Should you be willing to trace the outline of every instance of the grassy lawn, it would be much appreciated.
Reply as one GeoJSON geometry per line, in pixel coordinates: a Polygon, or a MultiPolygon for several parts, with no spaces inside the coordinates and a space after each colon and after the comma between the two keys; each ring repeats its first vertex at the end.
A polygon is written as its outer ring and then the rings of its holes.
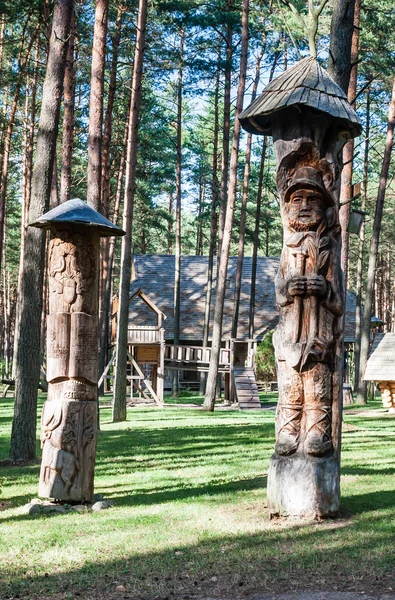
{"type": "MultiPolygon", "coordinates": [[[[185,407],[129,409],[127,423],[110,424],[110,409],[102,409],[95,482],[96,491],[115,501],[115,507],[99,513],[27,516],[20,514],[20,507],[37,494],[39,462],[19,467],[1,465],[0,476],[5,477],[1,496],[0,529],[0,598],[111,598],[178,599],[182,597],[239,596],[257,592],[302,589],[329,590],[353,590],[382,593],[395,589],[395,508],[394,418],[385,414],[377,401],[367,409],[353,406],[345,410],[342,467],[342,513],[339,519],[322,522],[269,520],[266,505],[266,477],[274,440],[274,410],[245,412],[221,409],[211,415],[185,407]],[[117,591],[116,586],[124,586],[126,591],[117,591]]],[[[7,460],[12,412],[12,399],[0,399],[0,460],[7,460]]]]}

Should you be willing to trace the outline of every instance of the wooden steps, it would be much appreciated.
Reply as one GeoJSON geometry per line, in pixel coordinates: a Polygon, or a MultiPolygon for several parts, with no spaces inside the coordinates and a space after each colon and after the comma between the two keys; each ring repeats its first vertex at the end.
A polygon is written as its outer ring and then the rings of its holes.
{"type": "Polygon", "coordinates": [[[254,368],[237,368],[233,370],[236,395],[240,409],[255,409],[262,408],[259,399],[257,383],[256,384],[254,368]]]}

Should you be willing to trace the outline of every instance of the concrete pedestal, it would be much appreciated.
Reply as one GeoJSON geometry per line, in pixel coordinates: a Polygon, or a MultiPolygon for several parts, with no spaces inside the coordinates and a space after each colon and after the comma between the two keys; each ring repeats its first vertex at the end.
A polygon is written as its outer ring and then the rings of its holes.
{"type": "Polygon", "coordinates": [[[334,455],[323,458],[313,458],[297,455],[285,457],[274,454],[271,459],[268,478],[268,504],[270,516],[328,517],[336,514],[340,506],[340,467],[338,457],[334,455]]]}

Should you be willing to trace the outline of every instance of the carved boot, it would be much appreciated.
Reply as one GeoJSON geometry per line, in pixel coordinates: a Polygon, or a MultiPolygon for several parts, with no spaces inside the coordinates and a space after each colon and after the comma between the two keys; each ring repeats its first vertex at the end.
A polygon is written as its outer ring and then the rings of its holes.
{"type": "Polygon", "coordinates": [[[305,449],[306,453],[317,457],[322,456],[329,452],[332,448],[331,427],[331,406],[317,405],[311,406],[306,406],[304,410],[306,414],[306,428],[305,449]]]}
{"type": "Polygon", "coordinates": [[[280,455],[287,456],[296,452],[299,443],[302,412],[302,406],[294,404],[281,404],[279,407],[279,412],[277,418],[278,425],[275,448],[276,453],[280,455]]]}

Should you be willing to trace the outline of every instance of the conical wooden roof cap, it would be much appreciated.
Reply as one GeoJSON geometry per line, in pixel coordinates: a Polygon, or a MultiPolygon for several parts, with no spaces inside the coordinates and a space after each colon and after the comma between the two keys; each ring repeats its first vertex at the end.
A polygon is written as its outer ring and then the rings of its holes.
{"type": "Polygon", "coordinates": [[[91,207],[86,203],[79,199],[73,199],[60,204],[56,207],[40,217],[34,222],[29,224],[30,226],[45,229],[49,229],[51,225],[74,224],[97,228],[101,237],[118,236],[124,236],[125,232],[91,207]]]}
{"type": "Polygon", "coordinates": [[[348,138],[354,138],[361,134],[362,127],[359,118],[349,103],[347,97],[341,89],[312,56],[300,61],[271,82],[254,102],[242,112],[239,118],[241,124],[244,129],[255,134],[272,134],[272,115],[289,107],[297,105],[304,105],[316,110],[330,115],[339,121],[340,132],[348,138]]]}

